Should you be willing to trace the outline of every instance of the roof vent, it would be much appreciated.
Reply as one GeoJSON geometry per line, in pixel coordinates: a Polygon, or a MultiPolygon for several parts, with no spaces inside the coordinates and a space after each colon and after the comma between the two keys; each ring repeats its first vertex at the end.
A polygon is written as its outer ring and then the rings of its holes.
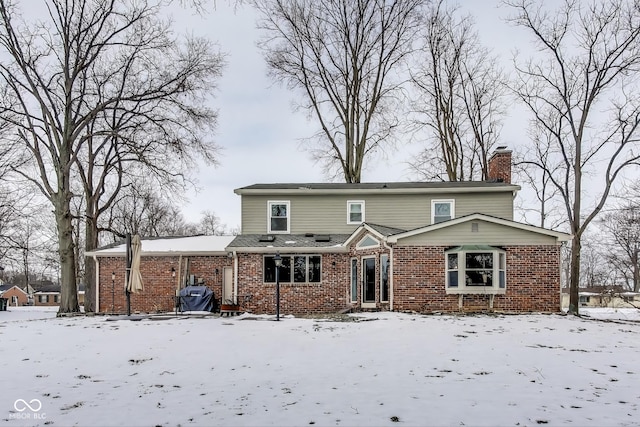
{"type": "Polygon", "coordinates": [[[275,240],[275,236],[273,235],[261,235],[259,238],[259,242],[274,242],[275,240]]]}
{"type": "Polygon", "coordinates": [[[316,235],[315,237],[315,241],[318,242],[327,242],[331,241],[331,236],[329,235],[316,235]]]}

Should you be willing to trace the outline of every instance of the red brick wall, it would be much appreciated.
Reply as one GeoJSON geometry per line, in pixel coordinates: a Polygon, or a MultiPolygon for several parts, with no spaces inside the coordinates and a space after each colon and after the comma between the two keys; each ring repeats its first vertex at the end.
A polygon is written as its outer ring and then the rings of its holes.
{"type": "MultiPolygon", "coordinates": [[[[495,296],[493,310],[507,312],[558,312],[560,306],[559,283],[559,246],[505,246],[507,257],[507,294],[495,296]]],[[[458,295],[447,295],[445,289],[444,247],[416,247],[394,247],[393,274],[394,310],[425,312],[458,312],[458,295]]],[[[350,297],[350,259],[355,256],[359,261],[358,301],[361,301],[361,256],[376,255],[376,300],[379,300],[379,255],[386,249],[378,248],[364,251],[352,251],[348,254],[323,254],[321,264],[321,283],[303,284],[280,283],[280,313],[293,315],[336,312],[351,306],[350,297]]],[[[171,268],[178,270],[178,257],[142,257],[141,267],[145,288],[141,294],[131,294],[131,312],[164,312],[173,310],[176,281],[171,275],[171,268]]],[[[263,283],[263,254],[238,254],[238,294],[242,310],[258,313],[276,314],[275,283],[263,283]]],[[[116,272],[114,313],[126,313],[126,302],[124,290],[124,258],[100,258],[100,276],[99,281],[100,303],[99,312],[112,312],[111,273],[116,272]]],[[[223,266],[233,266],[232,260],[224,256],[209,257],[190,257],[189,273],[204,278],[205,285],[213,290],[219,305],[222,292],[223,266]]],[[[489,310],[489,297],[484,295],[465,295],[463,312],[489,310]]],[[[378,304],[378,309],[388,309],[388,304],[378,304]]],[[[353,307],[358,310],[359,302],[353,307]]]]}
{"type": "MultiPolygon", "coordinates": [[[[345,254],[321,254],[321,282],[309,284],[291,283],[280,283],[280,315],[292,314],[297,315],[304,314],[336,312],[350,306],[350,289],[349,256],[345,254]]],[[[276,283],[263,283],[263,254],[238,254],[238,292],[242,310],[265,314],[276,314],[276,283]]]]}
{"type": "MultiPolygon", "coordinates": [[[[560,299],[559,246],[506,246],[507,277],[506,294],[495,296],[493,310],[507,312],[556,312],[560,310],[560,299]]],[[[394,252],[394,310],[403,311],[432,312],[459,312],[459,296],[452,294],[447,295],[445,289],[445,276],[444,247],[395,247],[394,252]]],[[[489,295],[465,295],[462,311],[483,311],[489,309],[489,295]]]]}
{"type": "Polygon", "coordinates": [[[497,150],[488,161],[488,178],[490,179],[501,180],[509,185],[511,181],[512,152],[508,150],[497,150]]]}
{"type": "MultiPolygon", "coordinates": [[[[131,311],[144,313],[165,312],[174,310],[176,288],[178,283],[179,261],[179,256],[148,257],[144,255],[141,259],[141,272],[144,284],[144,291],[138,294],[131,294],[131,311]],[[172,277],[171,270],[173,266],[176,272],[176,278],[172,277]]],[[[99,312],[106,313],[126,313],[126,298],[124,289],[125,273],[125,259],[121,257],[105,257],[99,259],[100,263],[99,286],[99,312]],[[114,271],[116,275],[114,290],[114,301],[112,309],[112,284],[111,275],[114,271]]],[[[223,267],[233,265],[232,260],[224,256],[189,256],[189,274],[204,279],[204,285],[212,290],[219,306],[222,293],[223,267]]],[[[186,257],[183,257],[182,266],[183,272],[186,257]]]]}

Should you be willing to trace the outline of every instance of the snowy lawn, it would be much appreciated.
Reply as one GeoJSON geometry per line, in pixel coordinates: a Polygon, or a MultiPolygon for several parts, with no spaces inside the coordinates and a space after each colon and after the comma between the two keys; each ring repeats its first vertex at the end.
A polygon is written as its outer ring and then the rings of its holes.
{"type": "Polygon", "coordinates": [[[358,321],[342,322],[319,319],[286,318],[277,323],[268,317],[246,315],[234,318],[187,316],[166,316],[158,320],[110,320],[104,316],[55,318],[55,311],[32,308],[12,308],[0,314],[0,424],[10,426],[50,425],[55,426],[193,426],[429,426],[640,425],[640,327],[638,310],[584,310],[593,317],[625,320],[605,321],[556,315],[488,316],[427,316],[391,313],[371,313],[354,316],[358,321]]]}

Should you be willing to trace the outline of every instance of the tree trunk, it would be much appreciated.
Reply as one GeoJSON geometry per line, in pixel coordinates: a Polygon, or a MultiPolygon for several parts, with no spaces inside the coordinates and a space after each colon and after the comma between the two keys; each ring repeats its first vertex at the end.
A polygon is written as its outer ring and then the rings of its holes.
{"type": "Polygon", "coordinates": [[[571,259],[570,290],[570,295],[569,314],[579,315],[579,293],[580,271],[580,262],[581,242],[579,233],[574,233],[572,241],[571,254],[571,259]]]}
{"type": "Polygon", "coordinates": [[[634,252],[633,263],[633,284],[634,282],[633,291],[636,292],[640,292],[640,275],[639,256],[640,248],[636,248],[634,252]]]}
{"type": "MultiPolygon", "coordinates": [[[[96,291],[97,287],[95,274],[96,270],[96,266],[93,257],[85,257],[85,271],[84,275],[85,291],[85,297],[84,304],[85,312],[90,312],[92,313],[96,311],[95,302],[96,291]]],[[[87,205],[85,211],[85,253],[96,249],[98,245],[98,234],[95,215],[93,208],[94,204],[87,197],[87,205]]]]}
{"type": "Polygon", "coordinates": [[[78,302],[75,265],[75,257],[73,237],[73,226],[69,200],[67,192],[61,191],[55,201],[55,213],[58,235],[59,251],[61,270],[61,299],[58,314],[76,312],[80,311],[78,302]]]}

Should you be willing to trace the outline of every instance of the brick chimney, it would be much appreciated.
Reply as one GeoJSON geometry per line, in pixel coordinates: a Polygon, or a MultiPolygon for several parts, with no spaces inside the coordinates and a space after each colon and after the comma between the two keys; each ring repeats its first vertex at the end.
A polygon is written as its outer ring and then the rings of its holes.
{"type": "Polygon", "coordinates": [[[511,173],[512,151],[508,150],[506,146],[499,146],[488,161],[488,181],[501,182],[511,184],[511,173]]]}

